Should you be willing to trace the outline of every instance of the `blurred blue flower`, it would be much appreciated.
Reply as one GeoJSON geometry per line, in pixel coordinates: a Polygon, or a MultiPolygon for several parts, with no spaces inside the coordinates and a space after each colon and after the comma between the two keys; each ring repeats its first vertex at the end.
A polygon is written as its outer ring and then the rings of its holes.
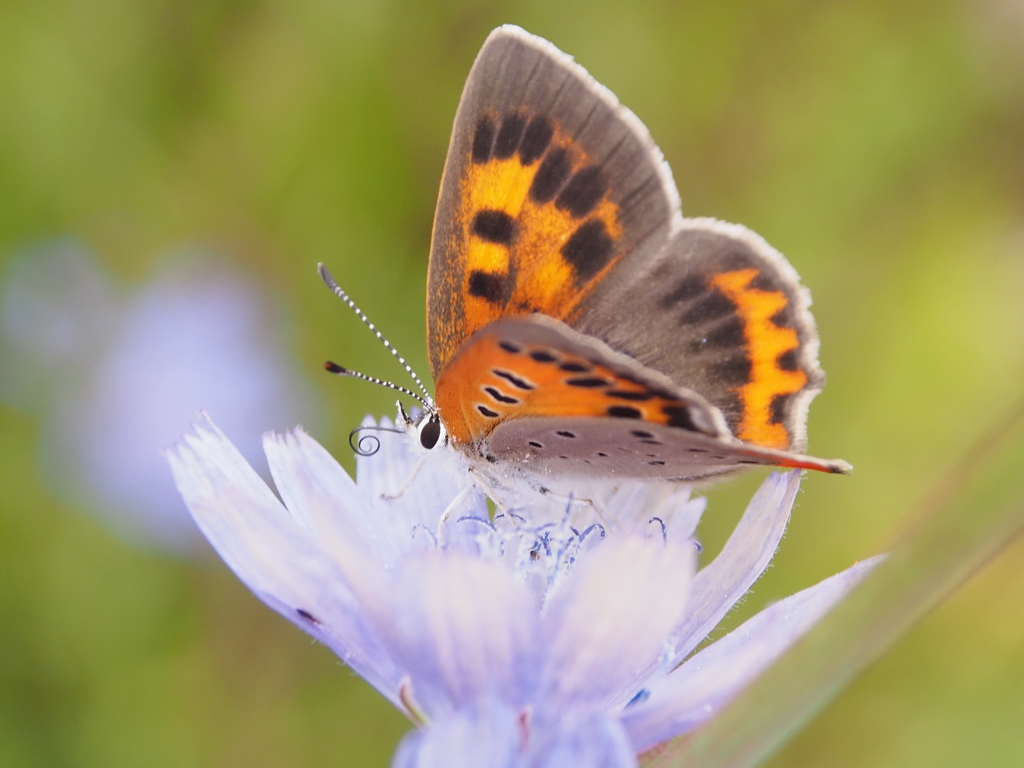
{"type": "Polygon", "coordinates": [[[275,329],[278,318],[255,284],[211,257],[197,253],[172,253],[158,273],[137,290],[123,290],[83,247],[71,241],[56,241],[23,253],[10,264],[0,285],[0,401],[42,416],[41,458],[45,481],[63,500],[86,509],[128,541],[185,555],[206,546],[166,472],[160,452],[187,428],[199,408],[215,409],[248,458],[258,465],[262,458],[258,438],[269,424],[284,427],[312,417],[318,412],[311,387],[295,370],[275,329]]]}
{"type": "Polygon", "coordinates": [[[699,653],[690,655],[765,569],[783,533],[799,483],[799,473],[772,474],[762,485],[721,554],[698,572],[693,532],[705,504],[677,484],[629,484],[612,491],[588,487],[589,504],[566,504],[553,516],[550,509],[499,510],[491,519],[484,497],[438,451],[425,453],[402,435],[380,431],[381,451],[359,459],[355,483],[320,445],[300,430],[263,439],[278,497],[206,417],[168,455],[177,485],[202,530],[231,569],[264,602],[329,647],[420,727],[401,743],[392,765],[398,768],[493,766],[636,766],[638,755],[703,724],[835,604],[872,567],[870,560],[777,603],[699,653]]]}

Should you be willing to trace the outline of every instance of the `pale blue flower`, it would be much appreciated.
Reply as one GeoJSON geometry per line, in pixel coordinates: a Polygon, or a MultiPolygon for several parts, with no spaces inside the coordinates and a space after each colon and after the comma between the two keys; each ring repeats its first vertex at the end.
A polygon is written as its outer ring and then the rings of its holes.
{"type": "Polygon", "coordinates": [[[587,488],[588,502],[498,510],[491,519],[484,499],[438,452],[422,453],[400,435],[381,433],[381,451],[359,459],[355,482],[323,448],[302,431],[265,437],[264,446],[279,498],[206,417],[168,454],[177,485],[202,530],[230,567],[260,599],[332,649],[419,726],[401,744],[392,764],[397,768],[636,766],[637,755],[702,724],[814,623],[862,577],[871,563],[864,563],[775,604],[718,641],[690,655],[765,569],[782,536],[799,483],[799,473],[775,473],[765,481],[718,558],[698,572],[694,531],[705,503],[677,484],[631,484],[614,490],[587,488]]]}
{"type": "Polygon", "coordinates": [[[85,509],[124,539],[184,555],[205,549],[205,544],[167,474],[161,451],[186,429],[199,408],[215,408],[226,431],[236,439],[250,461],[260,463],[259,436],[268,424],[284,427],[315,416],[318,411],[313,390],[296,369],[276,331],[276,316],[257,284],[208,254],[172,253],[154,275],[137,288],[121,285],[81,244],[63,239],[27,249],[9,264],[0,281],[0,401],[41,417],[41,470],[48,487],[68,503],[85,509]]]}

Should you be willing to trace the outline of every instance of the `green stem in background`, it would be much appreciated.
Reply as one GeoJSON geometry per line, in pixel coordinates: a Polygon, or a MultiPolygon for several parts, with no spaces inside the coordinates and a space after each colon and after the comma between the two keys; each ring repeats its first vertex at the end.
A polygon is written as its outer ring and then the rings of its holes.
{"type": "Polygon", "coordinates": [[[898,536],[887,559],[821,622],[701,730],[670,743],[665,750],[644,763],[651,768],[746,768],[760,764],[830,702],[841,690],[933,608],[953,592],[1024,530],[1024,403],[939,482],[898,536]]]}

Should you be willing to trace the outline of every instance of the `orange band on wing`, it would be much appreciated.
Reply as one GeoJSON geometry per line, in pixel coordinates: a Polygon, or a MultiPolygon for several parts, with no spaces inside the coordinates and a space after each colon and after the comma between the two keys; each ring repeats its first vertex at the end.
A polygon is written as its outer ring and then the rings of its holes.
{"type": "Polygon", "coordinates": [[[751,364],[750,381],[738,389],[743,406],[743,416],[737,437],[753,444],[785,450],[790,446],[791,436],[785,426],[772,420],[772,402],[776,397],[792,394],[801,390],[808,381],[806,373],[800,370],[791,371],[781,369],[777,361],[781,355],[800,346],[797,330],[778,326],[772,321],[772,317],[785,308],[790,301],[784,293],[776,291],[765,291],[749,287],[750,282],[759,274],[757,269],[750,268],[716,275],[710,282],[735,304],[743,322],[748,356],[751,364]]]}
{"type": "Polygon", "coordinates": [[[638,430],[646,422],[694,430],[687,405],[672,394],[652,387],[588,359],[540,345],[524,345],[503,340],[498,334],[484,332],[466,344],[438,378],[435,399],[447,432],[455,443],[469,443],[485,437],[501,422],[508,419],[539,416],[568,417],[622,418],[635,420],[638,430]]]}

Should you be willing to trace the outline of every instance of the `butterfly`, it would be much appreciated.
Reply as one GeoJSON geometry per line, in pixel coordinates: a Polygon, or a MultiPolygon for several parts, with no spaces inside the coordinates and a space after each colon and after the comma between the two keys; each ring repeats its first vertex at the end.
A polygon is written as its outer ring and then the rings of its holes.
{"type": "MultiPolygon", "coordinates": [[[[434,398],[423,388],[422,411],[411,417],[402,410],[399,422],[428,450],[453,449],[498,483],[523,475],[543,483],[548,479],[699,480],[757,464],[847,473],[848,463],[805,456],[807,410],[825,381],[817,360],[819,342],[807,292],[784,257],[748,228],[707,218],[685,219],[670,169],[642,122],[570,57],[545,40],[509,24],[491,32],[472,67],[457,110],[437,205],[428,268],[427,305],[428,356],[436,387],[434,398]]],[[[357,309],[321,265],[324,280],[357,309]]],[[[330,371],[368,378],[328,362],[330,371]]]]}

